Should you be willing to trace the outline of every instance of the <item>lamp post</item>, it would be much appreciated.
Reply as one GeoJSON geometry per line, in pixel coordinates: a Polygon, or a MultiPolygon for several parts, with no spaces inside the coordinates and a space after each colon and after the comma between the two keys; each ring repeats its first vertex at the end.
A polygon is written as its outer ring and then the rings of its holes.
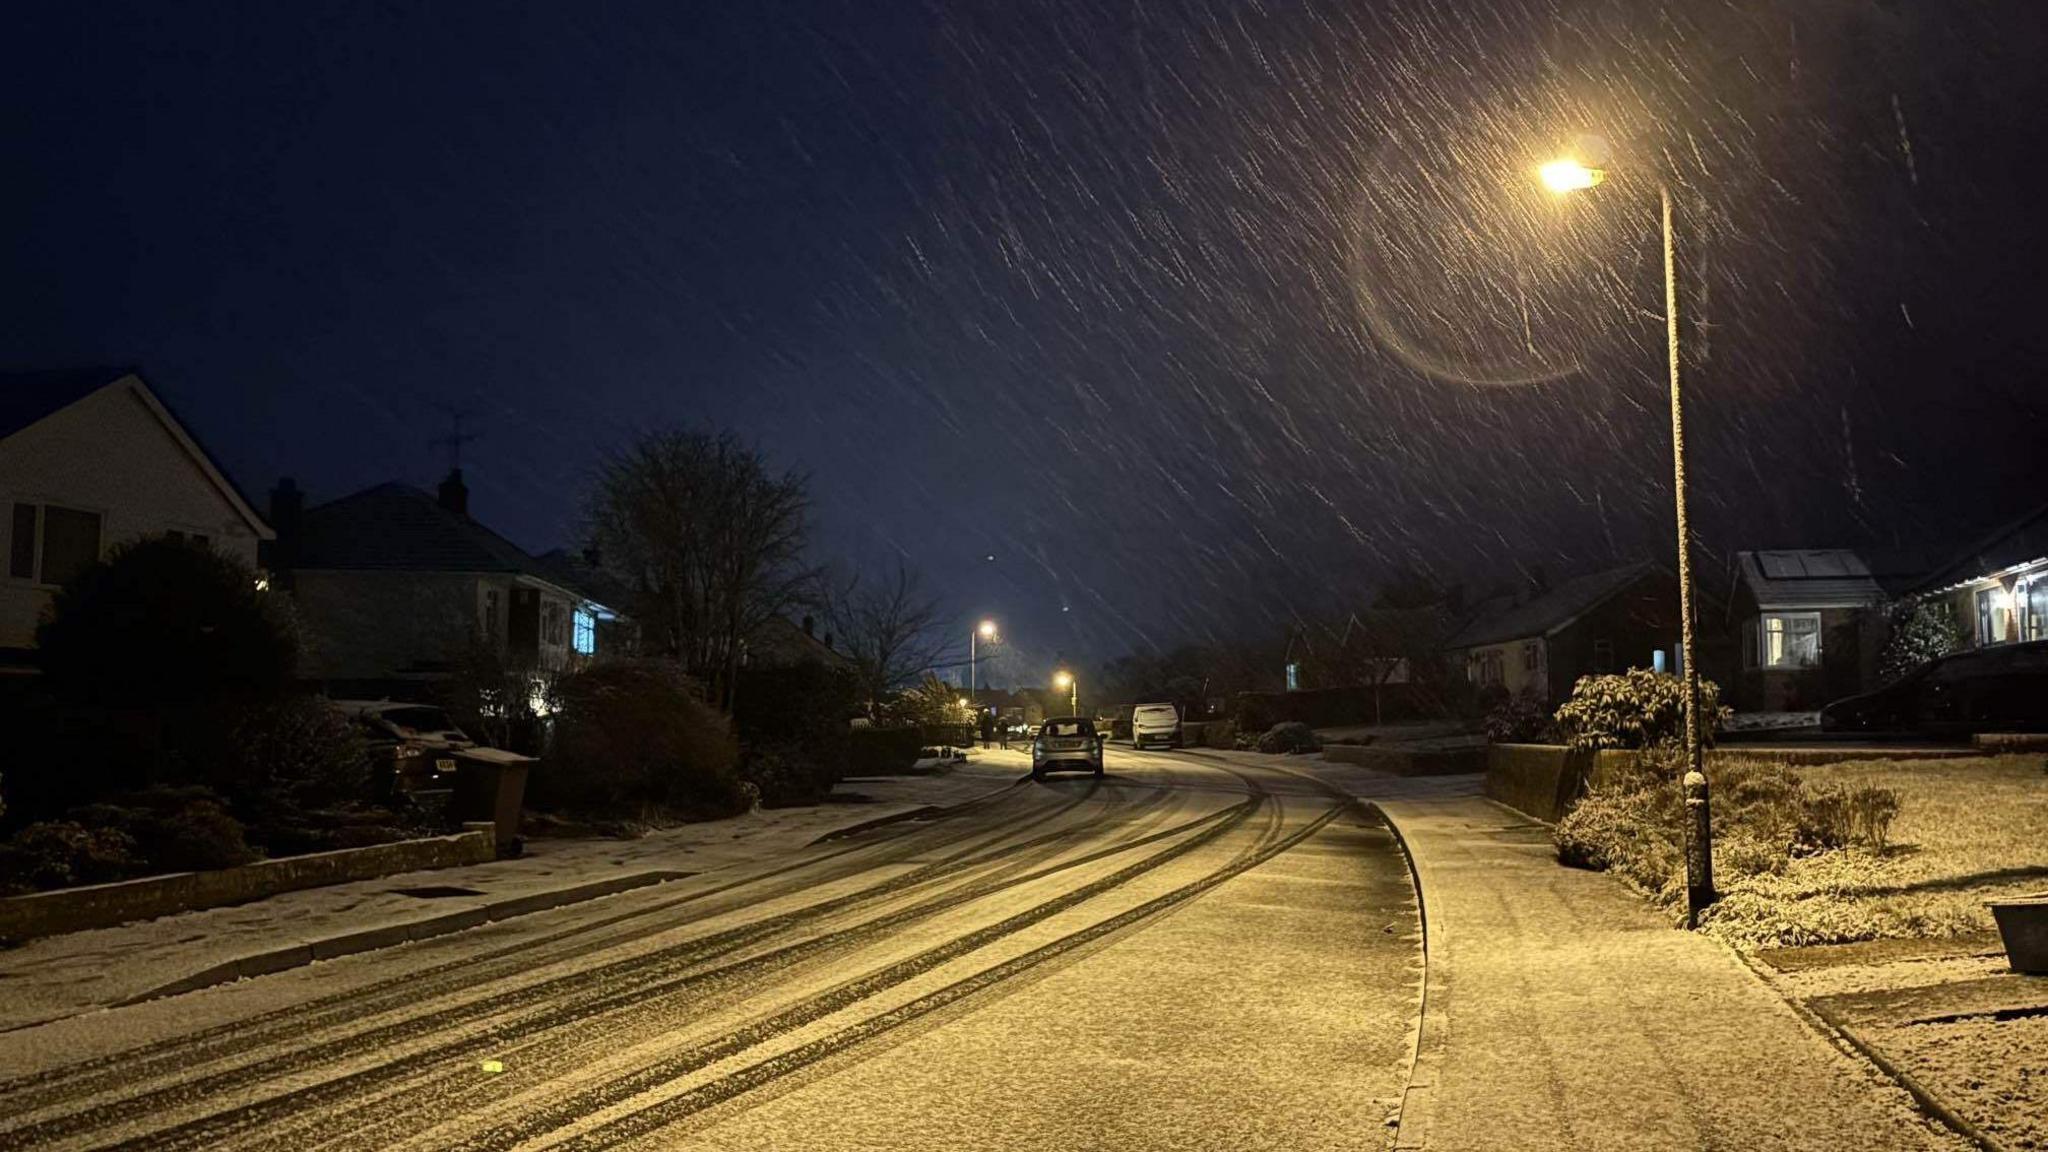
{"type": "Polygon", "coordinates": [[[1055,674],[1054,681],[1056,687],[1067,689],[1069,696],[1069,706],[1070,714],[1078,715],[1078,685],[1076,677],[1069,671],[1062,669],[1055,674]]]}
{"type": "Polygon", "coordinates": [[[993,620],[983,620],[970,632],[969,693],[968,699],[970,703],[974,700],[976,691],[976,665],[978,657],[977,642],[983,638],[993,643],[997,638],[997,626],[993,620]]]}
{"type": "MultiPolygon", "coordinates": [[[[1693,595],[1681,382],[1676,258],[1671,191],[1667,182],[1659,178],[1663,257],[1667,357],[1672,437],[1675,511],[1677,530],[1677,571],[1681,604],[1681,671],[1684,700],[1684,738],[1687,769],[1683,783],[1687,815],[1688,927],[1696,925],[1699,912],[1714,901],[1710,804],[1707,781],[1704,771],[1699,712],[1699,679],[1695,656],[1693,595]]],[[[1543,165],[1537,175],[1544,186],[1559,197],[1598,186],[1606,178],[1605,170],[1570,155],[1543,165]]]]}

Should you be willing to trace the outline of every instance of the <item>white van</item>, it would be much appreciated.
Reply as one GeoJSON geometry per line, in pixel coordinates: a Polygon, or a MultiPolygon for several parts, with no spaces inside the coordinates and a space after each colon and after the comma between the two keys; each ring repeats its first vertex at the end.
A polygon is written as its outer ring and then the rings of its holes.
{"type": "Polygon", "coordinates": [[[1152,743],[1164,744],[1169,747],[1178,747],[1181,742],[1180,713],[1173,703],[1149,703],[1137,705],[1133,710],[1132,729],[1134,748],[1141,749],[1152,743]]]}

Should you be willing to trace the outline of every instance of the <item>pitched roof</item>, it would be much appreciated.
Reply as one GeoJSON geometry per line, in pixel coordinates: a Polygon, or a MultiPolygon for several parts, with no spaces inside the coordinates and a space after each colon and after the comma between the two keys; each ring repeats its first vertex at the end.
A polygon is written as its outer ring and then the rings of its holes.
{"type": "Polygon", "coordinates": [[[0,374],[0,439],[9,436],[80,400],[128,375],[135,374],[133,369],[116,367],[90,367],[47,371],[0,374]]]}
{"type": "Polygon", "coordinates": [[[93,367],[0,375],[0,439],[7,438],[107,388],[125,383],[259,539],[271,539],[272,531],[232,479],[186,425],[147,384],[136,369],[117,367],[93,367]]]}
{"type": "Polygon", "coordinates": [[[769,618],[746,642],[751,661],[766,667],[784,667],[801,664],[821,664],[831,666],[843,666],[851,663],[850,657],[827,645],[785,617],[778,615],[769,618]]]}
{"type": "Polygon", "coordinates": [[[1859,551],[1848,549],[1807,549],[1803,550],[1745,551],[1736,553],[1736,571],[1762,610],[1854,608],[1881,604],[1888,596],[1869,560],[1859,551]]]}
{"type": "Polygon", "coordinates": [[[2003,525],[1971,545],[1914,587],[1913,592],[1922,594],[1944,590],[1990,576],[2048,556],[2048,504],[2044,504],[2003,525]]]}
{"type": "Polygon", "coordinates": [[[1551,634],[1645,578],[1665,572],[1654,563],[1644,562],[1570,579],[1533,596],[1519,599],[1498,598],[1484,602],[1475,618],[1456,633],[1446,644],[1447,648],[1462,649],[1551,634]]]}
{"type": "Polygon", "coordinates": [[[561,579],[548,566],[468,516],[445,509],[432,494],[404,484],[386,483],[307,509],[302,516],[295,565],[306,569],[384,569],[395,570],[517,573],[559,584],[561,579]]]}
{"type": "Polygon", "coordinates": [[[582,557],[560,547],[533,557],[534,561],[552,575],[553,582],[598,604],[616,611],[625,611],[632,598],[631,590],[607,573],[591,565],[582,557]]]}

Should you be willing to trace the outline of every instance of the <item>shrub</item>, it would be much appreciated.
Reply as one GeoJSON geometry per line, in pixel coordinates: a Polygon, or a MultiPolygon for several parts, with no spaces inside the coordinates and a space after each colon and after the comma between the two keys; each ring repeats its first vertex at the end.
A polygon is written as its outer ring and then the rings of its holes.
{"type": "Polygon", "coordinates": [[[560,704],[551,752],[531,782],[534,805],[598,814],[621,814],[649,808],[666,809],[688,816],[722,816],[744,810],[751,800],[737,775],[738,750],[726,718],[699,698],[696,685],[673,664],[657,661],[603,664],[564,678],[560,686],[560,704]]]}
{"type": "Polygon", "coordinates": [[[156,705],[278,692],[292,675],[297,650],[293,631],[280,603],[256,589],[254,573],[234,560],[208,548],[162,538],[151,538],[117,546],[104,560],[84,570],[54,596],[48,618],[38,629],[38,657],[52,692],[66,701],[118,706],[156,705]]]}
{"type": "MultiPolygon", "coordinates": [[[[1554,719],[1567,744],[1578,749],[1628,748],[1641,749],[1684,739],[1684,684],[1679,677],[1636,668],[1621,674],[1581,677],[1575,685],[1570,699],[1557,709],[1554,719]]],[[[1702,678],[1699,685],[1703,743],[1711,744],[1713,726],[1728,715],[1720,705],[1718,685],[1702,678]]]]}
{"type": "Polygon", "coordinates": [[[743,779],[752,785],[760,805],[766,809],[817,804],[839,780],[839,765],[819,762],[804,745],[792,743],[749,746],[741,771],[743,779]]]}
{"type": "Polygon", "coordinates": [[[1488,741],[1498,743],[1531,743],[1542,739],[1552,725],[1537,694],[1527,691],[1510,696],[1501,696],[1487,713],[1483,722],[1483,729],[1488,741]]]}
{"type": "Polygon", "coordinates": [[[914,766],[925,746],[922,729],[915,727],[869,728],[849,732],[847,745],[846,774],[850,776],[892,775],[906,772],[914,766]]]}
{"type": "MultiPolygon", "coordinates": [[[[1830,852],[1858,841],[1880,849],[1899,806],[1897,794],[1882,788],[1839,789],[1810,787],[1782,763],[1746,758],[1719,760],[1712,770],[1716,886],[1727,892],[1750,878],[1784,874],[1794,858],[1830,852]]],[[[1557,825],[1553,837],[1559,861],[1567,865],[1613,871],[1669,907],[1680,903],[1684,894],[1687,814],[1679,782],[1686,765],[1682,752],[1668,744],[1645,750],[1598,782],[1557,825]]]]}
{"type": "Polygon", "coordinates": [[[1283,722],[1270,728],[1257,741],[1257,750],[1264,753],[1310,753],[1320,751],[1321,745],[1313,730],[1303,722],[1283,722]]]}
{"type": "Polygon", "coordinates": [[[1895,680],[1925,662],[1957,651],[1964,642],[1963,632],[1945,606],[1935,601],[1922,600],[1906,605],[1894,605],[1889,614],[1890,633],[1878,661],[1877,671],[1881,681],[1895,680]]]}
{"type": "Polygon", "coordinates": [[[204,787],[155,788],[120,798],[117,803],[94,804],[74,811],[70,817],[90,828],[118,831],[128,836],[134,844],[136,861],[153,871],[200,871],[230,867],[250,862],[259,856],[246,841],[244,826],[230,812],[219,796],[204,787]]]}
{"type": "Polygon", "coordinates": [[[0,848],[0,885],[17,891],[116,881],[130,875],[138,863],[135,840],[120,829],[88,827],[75,821],[43,821],[24,827],[0,848]]]}

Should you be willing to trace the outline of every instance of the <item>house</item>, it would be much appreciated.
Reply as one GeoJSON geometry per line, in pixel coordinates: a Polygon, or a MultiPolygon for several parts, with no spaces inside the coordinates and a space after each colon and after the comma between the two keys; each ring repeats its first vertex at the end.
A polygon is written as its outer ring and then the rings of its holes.
{"type": "Polygon", "coordinates": [[[1985,647],[2014,642],[2048,639],[2048,505],[2043,505],[1988,534],[1933,570],[1909,591],[1910,598],[1945,605],[1967,647],[1985,647]]]}
{"type": "Polygon", "coordinates": [[[1583,576],[1518,596],[1498,597],[1479,604],[1474,618],[1453,634],[1445,649],[1474,685],[1534,696],[1550,706],[1563,701],[1580,677],[1641,667],[1675,672],[1680,622],[1678,589],[1672,574],[1655,564],[1642,563],[1583,576]]]}
{"type": "Polygon", "coordinates": [[[631,638],[621,612],[597,594],[568,557],[535,558],[470,516],[467,489],[458,468],[432,494],[404,484],[386,483],[310,508],[289,478],[280,482],[271,499],[277,537],[265,558],[276,586],[290,592],[302,631],[301,675],[341,694],[380,694],[406,682],[445,678],[474,653],[488,653],[543,674],[571,669],[631,638]]]}
{"type": "Polygon", "coordinates": [[[1727,617],[1737,635],[1741,662],[1729,686],[1728,702],[1739,710],[1796,711],[1815,709],[1832,700],[1870,688],[1888,629],[1885,606],[1911,583],[1922,564],[1903,554],[1843,548],[1736,552],[1727,617]]]}
{"type": "Polygon", "coordinates": [[[817,637],[815,618],[806,614],[799,625],[778,614],[771,617],[747,639],[742,648],[742,661],[747,668],[772,669],[811,665],[835,668],[852,668],[851,656],[832,648],[830,634],[822,641],[817,637]]]}
{"type": "Polygon", "coordinates": [[[86,370],[0,376],[0,503],[8,513],[0,524],[7,567],[0,581],[0,649],[19,654],[34,646],[36,626],[59,585],[118,543],[152,535],[182,535],[256,568],[259,542],[272,538],[270,529],[189,431],[135,371],[115,369],[86,370]]]}

